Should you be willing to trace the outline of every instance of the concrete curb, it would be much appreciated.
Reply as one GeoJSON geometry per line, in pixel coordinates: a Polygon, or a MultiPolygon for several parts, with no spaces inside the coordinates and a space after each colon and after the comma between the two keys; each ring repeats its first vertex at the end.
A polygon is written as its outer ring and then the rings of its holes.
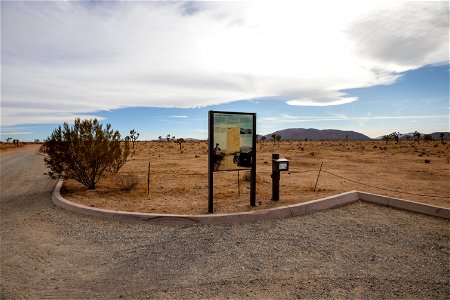
{"type": "Polygon", "coordinates": [[[382,205],[398,209],[409,211],[442,218],[450,219],[450,209],[442,207],[426,204],[416,202],[399,198],[395,198],[373,194],[365,192],[358,192],[360,201],[363,201],[380,205],[382,205]]]}
{"type": "Polygon", "coordinates": [[[258,211],[226,214],[196,215],[156,214],[119,211],[114,211],[86,206],[69,201],[62,197],[60,191],[64,180],[60,180],[56,185],[55,189],[52,195],[52,200],[55,205],[70,211],[87,215],[126,221],[144,221],[155,224],[169,224],[173,225],[194,224],[225,224],[254,222],[262,220],[277,219],[304,215],[310,213],[342,206],[354,203],[360,200],[372,203],[379,204],[401,209],[408,210],[449,219],[450,217],[450,209],[428,205],[400,199],[387,197],[363,192],[353,191],[303,203],[258,211]]]}

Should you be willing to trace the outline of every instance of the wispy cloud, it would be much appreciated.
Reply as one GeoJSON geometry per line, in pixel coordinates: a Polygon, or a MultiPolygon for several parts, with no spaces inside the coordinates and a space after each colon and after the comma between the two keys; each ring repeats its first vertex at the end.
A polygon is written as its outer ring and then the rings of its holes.
{"type": "Polygon", "coordinates": [[[270,124],[279,123],[294,123],[311,122],[315,122],[322,121],[320,122],[333,121],[360,121],[383,120],[407,120],[440,119],[448,119],[448,115],[430,115],[408,116],[363,116],[359,117],[335,116],[330,117],[316,116],[295,116],[283,114],[279,116],[261,117],[259,118],[259,122],[264,123],[272,123],[270,124]]]}
{"type": "Polygon", "coordinates": [[[339,105],[358,100],[341,91],[346,89],[393,83],[399,78],[398,72],[430,64],[448,61],[448,2],[428,2],[386,3],[381,11],[377,3],[368,3],[364,1],[343,2],[286,1],[281,5],[275,1],[225,2],[100,2],[96,3],[72,1],[26,2],[2,1],[2,13],[2,124],[56,123],[73,120],[74,116],[94,116],[97,111],[139,106],[192,108],[219,104],[244,99],[261,99],[265,97],[286,101],[292,105],[315,106],[339,105]]]}

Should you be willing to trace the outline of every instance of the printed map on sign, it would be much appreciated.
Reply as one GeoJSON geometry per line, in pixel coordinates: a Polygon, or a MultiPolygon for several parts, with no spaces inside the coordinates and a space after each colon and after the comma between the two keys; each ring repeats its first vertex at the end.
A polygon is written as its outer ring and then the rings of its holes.
{"type": "Polygon", "coordinates": [[[214,145],[213,153],[214,171],[223,171],[245,169],[251,169],[252,165],[252,157],[253,153],[252,144],[254,131],[253,126],[253,121],[254,115],[250,114],[215,113],[214,113],[214,136],[213,141],[214,145]]]}

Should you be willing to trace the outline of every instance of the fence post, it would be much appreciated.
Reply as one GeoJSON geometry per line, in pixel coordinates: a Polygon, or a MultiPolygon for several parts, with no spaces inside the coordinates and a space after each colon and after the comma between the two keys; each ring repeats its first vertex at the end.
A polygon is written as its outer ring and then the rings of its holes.
{"type": "Polygon", "coordinates": [[[317,177],[314,189],[314,193],[316,190],[317,184],[319,179],[323,163],[322,161],[321,163],[318,175],[318,177],[317,177]]]}
{"type": "Polygon", "coordinates": [[[148,166],[148,170],[147,185],[147,193],[149,196],[150,188],[150,162],[149,160],[148,166]]]}

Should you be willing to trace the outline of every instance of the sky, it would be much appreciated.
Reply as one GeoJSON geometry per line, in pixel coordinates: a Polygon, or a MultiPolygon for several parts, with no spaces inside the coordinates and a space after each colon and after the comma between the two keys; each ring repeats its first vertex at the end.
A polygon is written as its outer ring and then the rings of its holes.
{"type": "Polygon", "coordinates": [[[11,137],[26,141],[43,140],[64,122],[73,123],[75,118],[98,118],[104,124],[109,123],[125,137],[132,128],[141,134],[139,140],[151,140],[169,134],[176,137],[206,139],[208,110],[219,110],[257,113],[257,134],[266,134],[286,128],[307,128],[353,130],[374,138],[397,130],[403,133],[417,131],[427,133],[449,130],[449,3],[436,1],[416,2],[402,1],[279,1],[217,2],[123,1],[1,1],[1,140],[11,137]]]}

